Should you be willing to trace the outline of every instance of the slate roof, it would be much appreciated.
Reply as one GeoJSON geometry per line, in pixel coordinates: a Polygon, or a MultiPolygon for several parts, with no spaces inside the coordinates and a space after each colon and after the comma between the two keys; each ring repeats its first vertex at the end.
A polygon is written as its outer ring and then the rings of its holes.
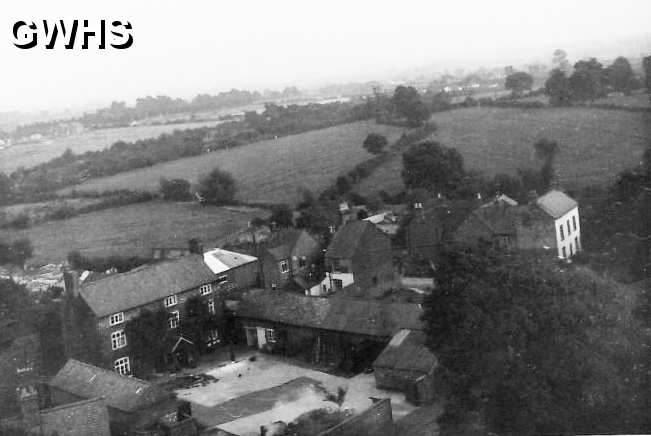
{"type": "Polygon", "coordinates": [[[371,222],[362,220],[355,220],[349,222],[338,230],[335,234],[327,249],[326,256],[329,257],[343,259],[353,257],[362,239],[364,232],[376,229],[374,225],[371,222]]]}
{"type": "Polygon", "coordinates": [[[428,373],[434,369],[437,365],[437,359],[429,350],[425,345],[425,335],[422,331],[418,331],[403,329],[396,334],[378,357],[373,364],[374,367],[387,368],[395,370],[417,371],[424,373],[428,373]]]}
{"type": "Polygon", "coordinates": [[[209,268],[216,274],[218,274],[243,265],[257,261],[256,257],[247,255],[218,248],[204,253],[204,261],[209,268]]]}
{"type": "Polygon", "coordinates": [[[287,228],[274,233],[265,241],[264,246],[265,250],[271,254],[276,260],[282,260],[291,257],[291,253],[297,242],[304,230],[292,228],[287,228]]]}
{"type": "Polygon", "coordinates": [[[172,392],[168,392],[139,379],[120,375],[115,372],[104,369],[73,359],[69,359],[64,366],[52,379],[49,384],[51,386],[79,397],[88,399],[102,397],[108,406],[126,412],[132,412],[155,404],[163,400],[174,398],[175,396],[172,392]]]}
{"type": "Polygon", "coordinates": [[[472,214],[477,217],[479,221],[495,234],[504,235],[515,235],[516,231],[516,214],[517,208],[515,207],[502,204],[497,204],[489,206],[481,207],[473,211],[472,214]]]}
{"type": "Polygon", "coordinates": [[[573,199],[561,191],[555,190],[551,190],[542,196],[536,199],[536,205],[555,219],[559,218],[578,206],[578,203],[573,199]]]}
{"type": "Polygon", "coordinates": [[[423,328],[419,317],[423,311],[418,304],[404,303],[391,303],[387,302],[336,298],[310,297],[280,292],[271,292],[264,290],[255,290],[245,294],[236,313],[237,317],[277,322],[290,325],[383,337],[391,336],[401,329],[405,328],[417,330],[423,328]]]}
{"type": "Polygon", "coordinates": [[[97,317],[101,317],[144,305],[157,300],[161,300],[167,296],[195,288],[215,280],[215,275],[205,263],[201,255],[190,255],[185,257],[142,267],[125,273],[113,275],[80,287],[80,294],[97,317]]]}

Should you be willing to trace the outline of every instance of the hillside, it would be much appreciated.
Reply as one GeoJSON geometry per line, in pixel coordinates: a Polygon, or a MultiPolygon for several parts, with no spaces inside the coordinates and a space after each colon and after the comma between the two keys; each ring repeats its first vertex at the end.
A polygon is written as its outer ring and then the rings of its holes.
{"type": "Polygon", "coordinates": [[[394,141],[404,132],[402,128],[375,124],[371,121],[361,121],[255,143],[165,163],[112,176],[88,181],[71,189],[90,191],[101,191],[121,189],[142,190],[158,190],[160,178],[184,178],[193,182],[216,166],[233,174],[238,184],[238,199],[246,202],[279,203],[295,201],[299,199],[300,188],[304,187],[316,192],[322,190],[339,175],[351,169],[357,164],[371,157],[361,146],[368,133],[374,132],[387,136],[390,142],[394,141]]]}
{"type": "Polygon", "coordinates": [[[269,213],[261,209],[241,208],[222,208],[191,203],[175,203],[154,201],[109,209],[82,215],[62,221],[51,221],[23,230],[0,230],[0,239],[12,240],[24,236],[30,239],[34,247],[34,257],[27,262],[32,265],[39,265],[64,261],[71,250],[77,250],[88,256],[105,256],[113,254],[125,256],[148,256],[154,247],[185,247],[189,238],[200,238],[206,247],[217,244],[233,233],[246,228],[249,221],[254,217],[266,217],[269,213]]]}
{"type": "MultiPolygon", "coordinates": [[[[612,180],[619,171],[638,163],[644,149],[651,139],[651,114],[587,108],[556,108],[527,110],[494,108],[468,108],[433,114],[432,119],[439,129],[430,137],[446,146],[456,148],[462,155],[468,169],[480,171],[487,175],[502,173],[513,173],[519,168],[533,167],[538,165],[534,158],[533,145],[536,140],[545,137],[559,142],[561,151],[556,162],[557,174],[563,186],[569,188],[605,183],[612,180]]],[[[402,168],[401,154],[397,154],[358,186],[356,190],[364,196],[382,190],[395,194],[405,188],[399,175],[402,168]]]]}

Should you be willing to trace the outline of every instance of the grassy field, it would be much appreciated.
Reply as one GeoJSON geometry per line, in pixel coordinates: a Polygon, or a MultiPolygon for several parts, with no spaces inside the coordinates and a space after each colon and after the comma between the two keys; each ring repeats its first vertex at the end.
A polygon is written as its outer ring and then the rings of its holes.
{"type": "Polygon", "coordinates": [[[322,190],[339,175],[351,169],[357,164],[371,157],[361,146],[368,133],[374,132],[387,136],[390,142],[395,141],[404,130],[401,128],[376,124],[370,121],[362,121],[251,144],[194,157],[182,159],[86,182],[74,189],[100,191],[120,189],[145,190],[158,190],[160,178],[184,178],[193,182],[216,166],[233,174],[238,184],[238,199],[249,202],[293,202],[299,199],[299,188],[305,187],[315,192],[322,190]]]}
{"type": "MultiPolygon", "coordinates": [[[[612,181],[618,172],[639,162],[640,156],[651,139],[651,114],[587,108],[557,108],[530,110],[491,108],[469,108],[434,114],[432,119],[438,126],[438,131],[431,136],[443,145],[455,148],[462,154],[467,168],[480,171],[486,175],[501,173],[514,173],[518,168],[535,167],[539,165],[534,156],[533,145],[536,140],[545,137],[559,142],[561,151],[556,162],[556,172],[564,188],[572,188],[612,181]]],[[[397,154],[358,186],[356,190],[364,196],[382,190],[395,194],[404,188],[400,175],[402,164],[401,154],[397,154]]]]}
{"type": "Polygon", "coordinates": [[[216,125],[218,121],[203,122],[131,127],[95,130],[76,135],[38,142],[14,145],[0,150],[0,172],[10,173],[20,167],[29,168],[59,156],[68,148],[77,153],[88,151],[95,151],[105,149],[120,140],[130,142],[140,139],[155,137],[172,131],[216,125]]]}
{"type": "Polygon", "coordinates": [[[42,265],[48,263],[57,263],[65,260],[70,250],[78,250],[84,254],[92,256],[104,256],[112,254],[148,256],[154,247],[185,247],[189,238],[197,237],[203,241],[206,248],[224,241],[226,237],[246,227],[248,222],[255,216],[264,217],[268,216],[268,212],[260,209],[242,208],[222,208],[186,203],[148,202],[99,211],[60,221],[52,221],[23,230],[0,230],[0,239],[11,240],[24,236],[30,239],[34,247],[34,256],[28,263],[34,265],[42,265]]]}

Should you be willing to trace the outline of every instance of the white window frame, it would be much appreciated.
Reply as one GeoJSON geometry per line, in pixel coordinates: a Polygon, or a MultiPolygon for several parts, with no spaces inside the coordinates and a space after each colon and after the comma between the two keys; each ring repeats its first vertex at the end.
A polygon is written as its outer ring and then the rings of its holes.
{"type": "Polygon", "coordinates": [[[560,241],[564,241],[565,240],[565,236],[563,227],[563,223],[560,223],[559,228],[560,237],[560,241]]]}
{"type": "Polygon", "coordinates": [[[207,305],[208,303],[208,310],[211,315],[214,315],[216,312],[215,307],[215,303],[214,299],[209,299],[207,305]]]}
{"type": "Polygon", "coordinates": [[[212,293],[212,285],[210,284],[205,284],[201,286],[200,285],[199,291],[202,296],[208,295],[212,293]]]}
{"type": "Polygon", "coordinates": [[[114,371],[121,375],[127,375],[131,374],[129,357],[125,356],[114,361],[114,371]]]}
{"type": "Polygon", "coordinates": [[[119,349],[124,348],[127,344],[126,334],[125,334],[124,330],[118,330],[111,333],[111,342],[112,350],[116,350],[119,349]]]}
{"type": "Polygon", "coordinates": [[[289,272],[289,261],[288,259],[284,259],[279,262],[279,268],[281,273],[285,273],[289,272]]]}
{"type": "Polygon", "coordinates": [[[299,268],[305,268],[307,265],[307,260],[306,256],[301,256],[299,259],[299,268]]]}
{"type": "Polygon", "coordinates": [[[220,337],[219,332],[216,328],[207,332],[207,337],[205,345],[210,347],[211,346],[213,347],[217,345],[221,342],[221,338],[220,337]]]}
{"type": "Polygon", "coordinates": [[[176,294],[174,294],[169,296],[164,299],[164,303],[165,307],[170,307],[174,306],[178,304],[178,299],[176,294]]]}
{"type": "Polygon", "coordinates": [[[265,337],[266,341],[270,343],[274,343],[277,342],[276,333],[275,335],[275,330],[270,328],[266,328],[265,331],[265,337]]]}
{"type": "Polygon", "coordinates": [[[173,312],[169,312],[169,316],[167,321],[168,323],[168,327],[171,329],[177,329],[180,323],[180,316],[179,311],[171,311],[173,312]]]}
{"type": "Polygon", "coordinates": [[[227,283],[229,279],[227,274],[223,274],[225,275],[218,276],[217,279],[217,284],[220,285],[227,283]]]}
{"type": "Polygon", "coordinates": [[[123,312],[119,312],[109,316],[109,325],[112,326],[120,324],[124,322],[124,314],[123,312]]]}

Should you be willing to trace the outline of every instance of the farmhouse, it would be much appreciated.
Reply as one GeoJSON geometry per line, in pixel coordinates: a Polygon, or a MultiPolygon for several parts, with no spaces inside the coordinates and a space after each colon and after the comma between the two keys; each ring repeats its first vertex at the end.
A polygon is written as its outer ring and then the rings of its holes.
{"type": "Polygon", "coordinates": [[[274,233],[264,244],[261,251],[261,262],[265,288],[269,290],[284,289],[294,280],[298,278],[303,278],[309,275],[316,257],[319,252],[319,243],[303,229],[287,228],[274,233]]]}
{"type": "Polygon", "coordinates": [[[351,282],[362,289],[393,281],[394,276],[393,271],[393,261],[391,249],[391,242],[389,236],[380,230],[369,221],[350,221],[336,232],[326,252],[325,259],[326,270],[334,274],[342,274],[341,278],[331,280],[328,276],[321,285],[326,292],[342,290],[344,281],[351,282]],[[329,288],[331,282],[333,287],[329,288]]]}
{"type": "MultiPolygon", "coordinates": [[[[183,317],[188,316],[184,312],[184,303],[193,296],[202,299],[213,314],[230,292],[237,289],[249,287],[257,283],[257,261],[254,257],[219,249],[206,252],[202,255],[195,254],[146,266],[121,274],[115,274],[87,284],[79,285],[75,272],[66,272],[66,293],[68,297],[65,310],[69,321],[64,328],[64,337],[69,355],[114,370],[120,374],[129,375],[134,364],[133,357],[129,352],[129,340],[125,332],[125,323],[138,316],[143,309],[155,311],[161,309],[168,311],[167,327],[171,330],[177,330],[183,317]]],[[[175,340],[170,346],[170,357],[178,363],[186,363],[193,358],[186,346],[191,342],[175,340]]],[[[212,331],[208,336],[206,346],[213,346],[219,342],[219,331],[212,331]]]]}
{"type": "Polygon", "coordinates": [[[553,250],[558,258],[566,259],[571,257],[581,250],[581,245],[578,203],[562,191],[552,190],[527,205],[519,206],[507,201],[495,201],[474,210],[455,232],[455,240],[466,243],[474,244],[482,242],[487,243],[498,249],[511,250],[525,250],[540,251],[553,250]]]}
{"type": "Polygon", "coordinates": [[[156,431],[160,434],[167,435],[172,434],[182,436],[196,434],[196,429],[188,403],[178,400],[173,392],[161,389],[140,379],[124,376],[71,358],[49,383],[50,401],[55,407],[86,399],[102,398],[106,403],[111,430],[113,434],[125,434],[129,431],[135,433],[149,431],[156,431]]]}
{"type": "Polygon", "coordinates": [[[310,297],[286,293],[270,293],[254,289],[245,294],[236,314],[242,326],[246,341],[249,346],[289,356],[298,356],[309,361],[339,367],[350,372],[358,372],[371,367],[372,363],[396,333],[403,329],[419,330],[423,327],[419,318],[422,311],[419,304],[399,303],[339,298],[310,297]]]}

